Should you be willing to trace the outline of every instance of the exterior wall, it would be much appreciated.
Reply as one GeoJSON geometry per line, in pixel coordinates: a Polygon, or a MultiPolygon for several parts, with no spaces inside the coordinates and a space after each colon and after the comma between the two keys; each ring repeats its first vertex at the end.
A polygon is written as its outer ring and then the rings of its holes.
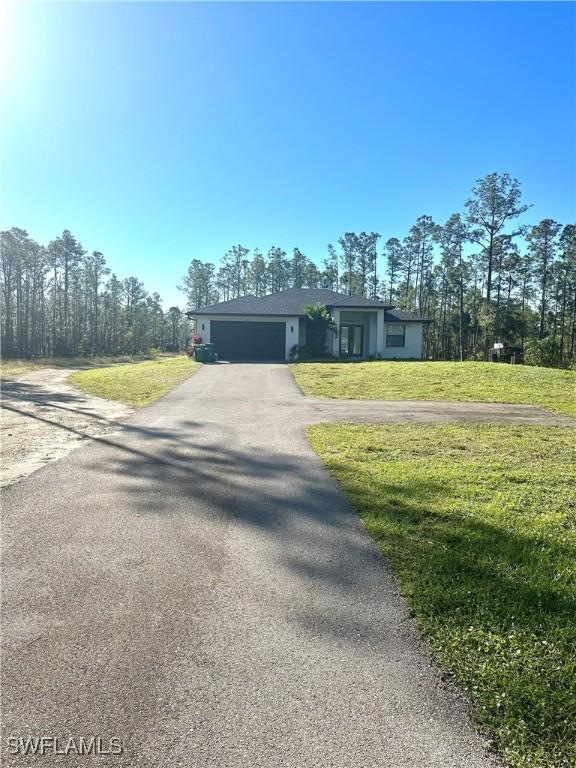
{"type": "MultiPolygon", "coordinates": [[[[333,315],[337,326],[348,323],[365,324],[365,356],[371,355],[385,359],[422,359],[422,344],[423,324],[415,322],[397,323],[405,325],[405,347],[386,347],[386,325],[383,321],[384,310],[361,312],[349,312],[334,308],[333,315]]],[[[284,322],[286,326],[286,338],[285,359],[288,360],[291,348],[295,345],[302,345],[305,341],[304,321],[297,317],[267,316],[258,317],[250,316],[213,315],[198,317],[197,332],[206,343],[210,342],[210,324],[212,320],[223,321],[258,322],[284,322]]],[[[339,358],[340,334],[328,333],[327,338],[327,351],[339,358]]]]}
{"type": "MultiPolygon", "coordinates": [[[[384,347],[381,356],[385,359],[422,359],[422,345],[423,323],[412,322],[402,323],[393,323],[396,324],[405,325],[405,347],[384,347]]],[[[384,329],[384,346],[386,342],[386,323],[384,329]]]]}
{"type": "Polygon", "coordinates": [[[369,343],[367,347],[367,354],[374,356],[378,355],[377,354],[377,312],[372,312],[369,316],[369,320],[368,337],[369,343]]]}
{"type": "Polygon", "coordinates": [[[208,316],[202,316],[197,319],[197,332],[202,338],[205,343],[211,343],[210,333],[211,321],[255,322],[282,322],[286,324],[286,336],[285,359],[288,360],[291,348],[299,343],[299,327],[300,321],[299,317],[265,316],[258,317],[252,316],[229,315],[212,315],[208,316]]]}
{"type": "Polygon", "coordinates": [[[377,314],[376,344],[377,354],[382,355],[382,351],[385,345],[385,334],[384,311],[378,311],[377,314]]]}
{"type": "MultiPolygon", "coordinates": [[[[418,322],[394,323],[405,326],[405,347],[386,347],[386,324],[384,320],[384,310],[368,311],[349,311],[334,309],[334,319],[338,326],[349,324],[363,324],[365,337],[364,351],[366,357],[371,355],[383,359],[422,359],[422,344],[423,324],[418,322]]],[[[339,336],[333,339],[332,351],[334,356],[339,358],[339,336]]]]}

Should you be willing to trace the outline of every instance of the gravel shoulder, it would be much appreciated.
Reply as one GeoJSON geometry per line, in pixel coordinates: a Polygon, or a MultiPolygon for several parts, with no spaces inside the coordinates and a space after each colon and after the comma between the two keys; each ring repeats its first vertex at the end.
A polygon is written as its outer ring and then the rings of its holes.
{"type": "Polygon", "coordinates": [[[65,455],[90,438],[117,432],[121,421],[134,411],[123,404],[82,393],[68,381],[69,376],[80,369],[43,368],[29,371],[15,376],[6,376],[2,381],[2,398],[0,487],[5,487],[37,470],[49,462],[65,455]]]}

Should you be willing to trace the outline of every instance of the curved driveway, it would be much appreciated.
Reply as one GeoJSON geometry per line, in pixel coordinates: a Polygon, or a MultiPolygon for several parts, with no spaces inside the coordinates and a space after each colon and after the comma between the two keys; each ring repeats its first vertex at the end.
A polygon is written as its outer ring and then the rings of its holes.
{"type": "Polygon", "coordinates": [[[5,490],[3,545],[3,656],[4,766],[28,766],[32,759],[8,755],[8,736],[117,737],[123,740],[123,755],[93,759],[50,756],[49,765],[248,768],[254,766],[419,768],[484,766],[491,765],[457,695],[439,687],[389,570],[304,437],[305,423],[328,420],[388,421],[485,418],[532,422],[571,423],[526,406],[491,406],[308,400],[297,390],[287,365],[208,365],[160,401],[134,414],[118,433],[99,438],[5,490]]]}

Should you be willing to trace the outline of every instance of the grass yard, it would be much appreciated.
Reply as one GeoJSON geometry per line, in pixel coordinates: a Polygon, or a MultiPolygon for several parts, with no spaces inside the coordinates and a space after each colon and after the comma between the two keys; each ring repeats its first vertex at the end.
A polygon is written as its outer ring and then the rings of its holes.
{"type": "Polygon", "coordinates": [[[341,485],[388,560],[441,668],[466,690],[473,704],[476,723],[494,742],[510,767],[573,768],[576,764],[576,460],[574,430],[562,427],[476,425],[376,426],[322,425],[309,428],[309,440],[341,485]]]}
{"type": "Polygon", "coordinates": [[[297,383],[306,395],[318,397],[361,399],[474,401],[529,404],[576,417],[576,371],[542,368],[530,366],[472,362],[423,362],[381,361],[354,363],[331,362],[293,364],[292,368],[297,383]]]}
{"type": "Polygon", "coordinates": [[[0,359],[0,377],[13,376],[43,368],[72,368],[109,365],[117,363],[128,363],[135,362],[143,358],[132,355],[119,355],[117,356],[95,356],[61,357],[39,358],[31,360],[23,359],[0,359]]]}
{"type": "Polygon", "coordinates": [[[100,397],[124,403],[137,408],[148,404],[161,397],[196,371],[200,365],[184,355],[131,364],[80,371],[70,376],[70,381],[81,390],[100,397]]]}

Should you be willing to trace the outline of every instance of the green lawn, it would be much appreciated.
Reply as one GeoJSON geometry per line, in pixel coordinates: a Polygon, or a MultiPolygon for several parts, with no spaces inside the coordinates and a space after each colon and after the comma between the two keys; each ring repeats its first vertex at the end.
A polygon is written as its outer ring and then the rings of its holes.
{"type": "Polygon", "coordinates": [[[72,368],[109,365],[116,363],[128,363],[142,360],[142,356],[128,355],[119,355],[115,356],[91,356],[38,358],[33,360],[23,359],[0,359],[0,377],[19,375],[28,371],[44,368],[72,368]]]}
{"type": "Polygon", "coordinates": [[[483,402],[524,403],[571,415],[576,417],[576,371],[572,371],[517,365],[471,362],[419,362],[383,361],[354,363],[331,362],[319,363],[296,363],[292,367],[297,383],[306,395],[320,397],[361,399],[478,401],[483,402]]]}
{"type": "Polygon", "coordinates": [[[376,426],[322,425],[309,428],[310,442],[339,481],[396,574],[400,586],[431,645],[440,667],[466,690],[473,704],[475,720],[481,729],[491,737],[509,765],[518,768],[573,768],[576,764],[576,457],[574,430],[561,427],[478,425],[376,426]]]}
{"type": "Polygon", "coordinates": [[[161,397],[196,371],[200,366],[185,355],[126,365],[117,365],[112,367],[98,368],[77,372],[70,377],[70,381],[81,390],[100,397],[125,403],[134,407],[142,407],[161,397]]]}

